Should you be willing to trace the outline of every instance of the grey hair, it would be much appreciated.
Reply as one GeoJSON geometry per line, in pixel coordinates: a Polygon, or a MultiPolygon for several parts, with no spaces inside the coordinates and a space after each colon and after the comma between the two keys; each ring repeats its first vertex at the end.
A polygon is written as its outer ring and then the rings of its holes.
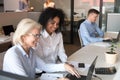
{"type": "Polygon", "coordinates": [[[13,36],[13,43],[14,45],[19,44],[23,45],[21,44],[23,44],[21,37],[22,36],[28,33],[30,33],[28,32],[34,28],[36,28],[41,29],[42,27],[40,24],[33,20],[28,18],[24,18],[26,19],[23,19],[18,23],[17,28],[13,36]]]}

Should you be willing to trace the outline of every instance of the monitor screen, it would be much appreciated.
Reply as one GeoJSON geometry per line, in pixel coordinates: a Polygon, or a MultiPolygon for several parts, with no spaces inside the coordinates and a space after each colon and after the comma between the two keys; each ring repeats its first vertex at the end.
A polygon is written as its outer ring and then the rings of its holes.
{"type": "Polygon", "coordinates": [[[3,30],[5,35],[10,35],[11,32],[15,32],[14,31],[13,25],[5,25],[7,26],[2,26],[3,30]]]}

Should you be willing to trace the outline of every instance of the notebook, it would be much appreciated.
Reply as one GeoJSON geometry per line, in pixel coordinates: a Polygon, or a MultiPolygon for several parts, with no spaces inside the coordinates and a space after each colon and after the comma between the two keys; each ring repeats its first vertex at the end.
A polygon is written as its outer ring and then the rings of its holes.
{"type": "Polygon", "coordinates": [[[14,31],[13,25],[5,25],[7,26],[2,26],[4,33],[7,37],[8,34],[9,36],[11,32],[15,32],[14,31]]]}
{"type": "Polygon", "coordinates": [[[116,38],[111,39],[113,40],[107,39],[109,40],[103,40],[103,42],[115,42],[115,43],[119,41],[120,34],[120,30],[116,38]]]}
{"type": "Polygon", "coordinates": [[[96,61],[98,56],[96,56],[96,57],[89,68],[87,75],[88,76],[82,75],[81,74],[81,78],[78,78],[70,74],[67,74],[67,76],[65,76],[71,80],[92,80],[92,76],[95,68],[96,61]]]}

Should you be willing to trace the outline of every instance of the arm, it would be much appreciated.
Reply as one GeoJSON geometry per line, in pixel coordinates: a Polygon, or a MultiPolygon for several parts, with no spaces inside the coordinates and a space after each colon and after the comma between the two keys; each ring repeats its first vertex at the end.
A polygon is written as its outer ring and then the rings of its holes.
{"type": "Polygon", "coordinates": [[[42,59],[39,59],[41,58],[36,55],[36,64],[37,66],[36,67],[41,70],[48,72],[55,72],[62,71],[66,71],[64,67],[64,63],[58,64],[49,63],[45,63],[42,59]]]}
{"type": "Polygon", "coordinates": [[[81,24],[80,29],[80,33],[83,40],[84,42],[84,40],[90,42],[98,42],[103,40],[103,38],[93,37],[90,36],[85,24],[81,24]]]}
{"type": "Polygon", "coordinates": [[[42,68],[43,71],[50,72],[54,72],[63,71],[67,71],[73,75],[74,75],[79,78],[80,76],[80,75],[77,70],[73,67],[66,63],[62,64],[64,63],[60,64],[47,64],[38,57],[37,56],[36,54],[36,62],[37,66],[36,67],[41,70],[42,68]]]}
{"type": "Polygon", "coordinates": [[[66,56],[63,44],[63,40],[61,32],[59,35],[60,37],[59,46],[58,44],[59,48],[58,55],[60,59],[62,62],[66,62],[67,60],[67,54],[66,56]]]}
{"type": "Polygon", "coordinates": [[[104,34],[102,30],[100,30],[100,29],[97,25],[96,23],[96,30],[101,38],[102,36],[103,38],[104,34]]]}

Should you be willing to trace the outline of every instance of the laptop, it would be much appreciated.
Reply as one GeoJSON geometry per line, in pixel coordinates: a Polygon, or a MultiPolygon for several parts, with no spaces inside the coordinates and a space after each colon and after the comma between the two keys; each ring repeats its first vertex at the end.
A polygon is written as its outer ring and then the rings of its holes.
{"type": "Polygon", "coordinates": [[[0,70],[0,80],[35,80],[32,78],[26,77],[19,75],[11,73],[4,71],[0,70]]]}
{"type": "Polygon", "coordinates": [[[115,43],[119,41],[120,35],[120,30],[116,38],[111,39],[113,40],[107,39],[109,40],[103,40],[103,42],[114,42],[115,43]]]}
{"type": "Polygon", "coordinates": [[[14,31],[13,25],[5,25],[7,26],[2,26],[4,33],[6,36],[10,35],[11,32],[15,32],[14,31]]]}
{"type": "Polygon", "coordinates": [[[96,57],[89,68],[87,75],[88,76],[83,75],[82,74],[80,78],[76,78],[78,77],[71,75],[73,74],[68,74],[65,76],[71,80],[92,80],[92,76],[95,68],[96,61],[98,56],[96,56],[96,57]]]}

